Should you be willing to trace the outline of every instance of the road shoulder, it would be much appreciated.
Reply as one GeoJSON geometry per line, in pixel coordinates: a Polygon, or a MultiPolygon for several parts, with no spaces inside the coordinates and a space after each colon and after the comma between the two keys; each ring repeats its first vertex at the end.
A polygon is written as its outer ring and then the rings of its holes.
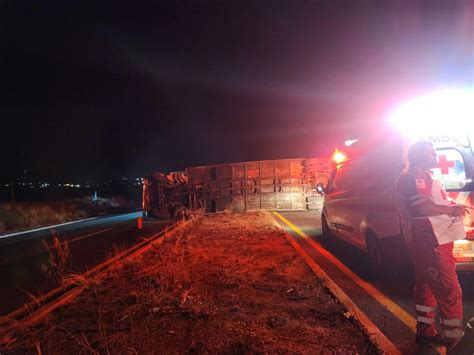
{"type": "Polygon", "coordinates": [[[161,245],[118,267],[102,278],[90,283],[85,291],[73,301],[52,313],[46,322],[17,333],[8,346],[8,351],[40,349],[50,352],[66,352],[71,349],[87,349],[97,351],[124,352],[131,348],[141,354],[153,349],[161,353],[178,352],[293,352],[379,353],[363,328],[350,315],[347,309],[328,292],[323,282],[308,269],[303,259],[289,245],[284,232],[276,228],[270,215],[264,212],[237,214],[222,214],[205,217],[179,233],[165,239],[161,245]]]}

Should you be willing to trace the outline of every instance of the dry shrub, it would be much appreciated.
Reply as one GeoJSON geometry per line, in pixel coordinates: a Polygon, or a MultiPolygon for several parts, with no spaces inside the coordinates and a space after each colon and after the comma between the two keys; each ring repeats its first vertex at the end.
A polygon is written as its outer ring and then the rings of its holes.
{"type": "Polygon", "coordinates": [[[71,256],[68,241],[61,241],[59,233],[52,229],[53,242],[50,246],[44,239],[43,244],[49,256],[48,260],[49,264],[49,267],[42,265],[42,269],[48,278],[54,278],[60,281],[63,286],[67,278],[70,273],[70,258],[71,256]]]}
{"type": "Polygon", "coordinates": [[[0,219],[4,220],[5,226],[5,230],[24,228],[23,226],[26,224],[25,216],[21,207],[17,206],[14,204],[9,203],[0,205],[0,219]]]}

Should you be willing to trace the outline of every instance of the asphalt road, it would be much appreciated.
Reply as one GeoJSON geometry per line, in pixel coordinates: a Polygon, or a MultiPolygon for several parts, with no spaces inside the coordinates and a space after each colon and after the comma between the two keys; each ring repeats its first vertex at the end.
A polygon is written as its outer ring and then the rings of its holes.
{"type": "MultiPolygon", "coordinates": [[[[280,214],[297,227],[314,241],[332,254],[363,280],[370,283],[407,312],[415,317],[412,293],[414,282],[413,273],[409,270],[396,270],[392,273],[386,273],[381,277],[369,276],[365,255],[359,249],[339,240],[335,240],[328,244],[320,244],[321,227],[320,213],[312,212],[288,212],[280,214]]],[[[404,354],[419,353],[413,344],[414,336],[413,330],[401,321],[368,293],[360,287],[329,261],[291,228],[276,217],[279,223],[296,239],[305,250],[356,304],[384,333],[404,354]]],[[[474,316],[474,275],[459,275],[463,293],[464,317],[466,321],[474,316]]]]}
{"type": "MultiPolygon", "coordinates": [[[[53,227],[63,241],[68,240],[71,255],[70,262],[71,273],[81,273],[104,261],[115,252],[129,248],[145,238],[153,235],[172,223],[171,221],[144,220],[142,230],[137,229],[137,217],[141,216],[141,212],[107,216],[68,225],[53,227]]],[[[47,277],[42,269],[42,265],[48,265],[48,253],[43,244],[44,239],[51,245],[52,241],[51,228],[8,237],[0,237],[0,278],[1,282],[0,303],[0,315],[4,315],[18,308],[33,297],[41,295],[58,286],[58,281],[47,277]]]]}

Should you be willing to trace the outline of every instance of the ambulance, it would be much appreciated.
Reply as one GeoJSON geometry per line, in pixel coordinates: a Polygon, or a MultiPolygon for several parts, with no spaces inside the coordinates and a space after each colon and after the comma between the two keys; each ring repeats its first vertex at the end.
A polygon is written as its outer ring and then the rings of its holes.
{"type": "Polygon", "coordinates": [[[326,187],[318,186],[320,191],[324,196],[324,204],[322,212],[322,223],[323,237],[327,242],[332,238],[341,238],[366,252],[370,268],[381,268],[410,262],[402,233],[400,216],[396,205],[395,184],[398,176],[407,166],[407,150],[410,145],[419,140],[430,141],[437,151],[438,165],[432,169],[433,175],[443,183],[452,201],[465,206],[467,211],[464,222],[467,238],[455,242],[453,252],[458,272],[474,272],[474,221],[472,216],[474,203],[474,91],[444,90],[409,101],[394,110],[384,126],[374,132],[365,132],[355,139],[346,142],[346,146],[334,153],[335,166],[326,187]]]}

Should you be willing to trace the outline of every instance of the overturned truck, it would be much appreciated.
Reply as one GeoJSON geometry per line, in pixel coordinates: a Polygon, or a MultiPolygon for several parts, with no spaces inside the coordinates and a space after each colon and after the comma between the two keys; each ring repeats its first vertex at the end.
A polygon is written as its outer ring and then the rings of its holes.
{"type": "Polygon", "coordinates": [[[298,159],[270,160],[215,165],[185,168],[185,171],[166,174],[157,172],[144,179],[142,208],[145,216],[166,218],[186,210],[196,210],[200,209],[208,213],[228,210],[237,212],[261,209],[280,211],[285,210],[320,210],[322,206],[322,197],[316,193],[315,188],[318,183],[326,184],[331,170],[329,162],[326,158],[318,158],[306,159],[298,159]]]}

